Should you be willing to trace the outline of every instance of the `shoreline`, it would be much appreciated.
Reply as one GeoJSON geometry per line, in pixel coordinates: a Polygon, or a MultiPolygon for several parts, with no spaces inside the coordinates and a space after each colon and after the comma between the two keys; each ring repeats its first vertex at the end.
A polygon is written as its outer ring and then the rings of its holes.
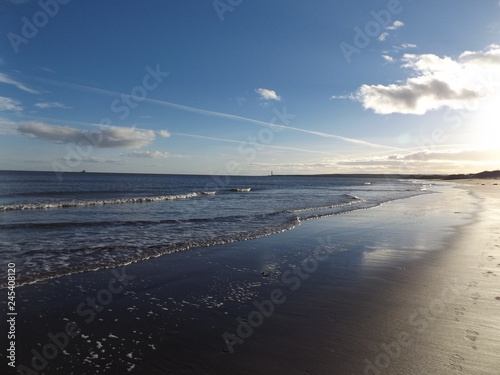
{"type": "Polygon", "coordinates": [[[21,287],[17,290],[20,307],[17,346],[17,364],[30,365],[30,351],[51,342],[47,333],[64,332],[68,323],[75,322],[80,332],[72,338],[54,359],[47,361],[46,368],[75,374],[108,373],[111,369],[125,373],[246,374],[325,374],[329,373],[382,374],[414,373],[425,370],[434,374],[451,374],[461,370],[476,374],[493,374],[500,359],[493,349],[499,345],[499,319],[494,315],[500,305],[494,284],[500,260],[499,240],[490,227],[495,224],[495,187],[492,181],[482,192],[478,187],[444,188],[456,193],[447,197],[431,194],[386,203],[378,207],[306,222],[290,231],[244,242],[191,250],[132,264],[123,268],[71,275],[21,287]],[[484,254],[469,253],[466,247],[484,247],[484,254]],[[232,355],[227,344],[227,338],[238,341],[233,346],[232,355]],[[467,205],[459,204],[459,199],[467,200],[467,205]]]}
{"type": "MultiPolygon", "coordinates": [[[[76,275],[80,273],[95,272],[128,266],[139,262],[148,261],[163,256],[167,256],[184,251],[190,251],[217,246],[232,244],[236,244],[241,242],[254,240],[283,233],[295,229],[303,223],[313,220],[322,219],[337,215],[352,212],[348,209],[345,212],[341,211],[336,213],[313,216],[303,219],[292,219],[287,223],[281,224],[281,228],[276,228],[266,233],[256,233],[246,234],[244,238],[235,238],[211,239],[204,243],[203,241],[196,243],[179,243],[176,247],[168,248],[160,253],[156,253],[143,256],[139,258],[123,259],[115,261],[111,264],[105,264],[93,265],[84,269],[57,270],[41,276],[35,279],[32,275],[28,280],[23,279],[21,280],[17,279],[18,287],[34,284],[64,277],[76,275]]],[[[396,200],[407,199],[412,197],[394,198],[385,202],[379,203],[369,207],[354,207],[352,211],[363,210],[367,208],[371,208],[396,200]]],[[[0,281],[0,290],[7,288],[7,283],[0,281]]],[[[336,205],[340,208],[343,206],[349,208],[350,203],[336,205]]],[[[350,194],[346,194],[355,199],[351,202],[355,203],[358,198],[350,194]]],[[[361,199],[360,203],[365,202],[361,199]]],[[[195,193],[187,193],[188,195],[195,193]]],[[[73,204],[77,205],[78,202],[73,204]]]]}

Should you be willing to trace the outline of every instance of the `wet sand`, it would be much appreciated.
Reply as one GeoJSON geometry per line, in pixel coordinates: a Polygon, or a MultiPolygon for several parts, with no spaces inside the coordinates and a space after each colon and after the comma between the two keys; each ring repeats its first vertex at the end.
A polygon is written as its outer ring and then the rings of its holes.
{"type": "MultiPolygon", "coordinates": [[[[25,366],[20,373],[71,374],[403,374],[497,374],[500,363],[500,188],[497,181],[459,181],[460,188],[429,186],[441,192],[392,202],[378,207],[306,222],[294,230],[255,240],[187,251],[141,262],[119,269],[84,273],[17,288],[16,364],[25,366]]],[[[2,369],[10,370],[2,350],[2,369]]]]}

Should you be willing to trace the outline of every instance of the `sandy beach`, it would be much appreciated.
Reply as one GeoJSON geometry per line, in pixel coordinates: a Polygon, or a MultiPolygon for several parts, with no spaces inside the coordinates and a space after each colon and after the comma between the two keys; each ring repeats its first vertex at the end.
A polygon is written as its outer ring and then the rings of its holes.
{"type": "MultiPolygon", "coordinates": [[[[378,207],[305,222],[293,230],[254,240],[186,251],[129,265],[119,269],[82,273],[17,288],[16,365],[20,374],[290,374],[311,375],[334,374],[497,374],[500,367],[500,188],[498,180],[465,180],[430,186],[436,193],[390,202],[378,207]]],[[[17,373],[4,364],[8,361],[2,351],[2,373],[17,373]]]]}

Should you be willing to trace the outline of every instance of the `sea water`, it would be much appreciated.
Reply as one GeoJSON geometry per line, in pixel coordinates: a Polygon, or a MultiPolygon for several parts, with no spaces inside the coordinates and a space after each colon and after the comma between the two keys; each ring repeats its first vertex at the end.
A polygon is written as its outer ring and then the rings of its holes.
{"type": "Polygon", "coordinates": [[[291,229],[303,221],[376,206],[388,201],[407,198],[426,193],[424,181],[402,180],[391,178],[352,178],[297,176],[264,176],[260,177],[85,173],[67,173],[61,176],[48,172],[0,172],[0,266],[6,268],[6,263],[15,262],[18,273],[18,283],[23,284],[74,273],[118,266],[174,252],[261,237],[291,229]]]}

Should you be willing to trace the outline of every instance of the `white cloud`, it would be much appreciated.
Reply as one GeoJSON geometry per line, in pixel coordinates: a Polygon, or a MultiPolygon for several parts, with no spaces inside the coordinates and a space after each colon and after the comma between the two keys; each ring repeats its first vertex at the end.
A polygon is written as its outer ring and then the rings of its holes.
{"type": "Polygon", "coordinates": [[[460,59],[465,62],[472,63],[479,65],[491,65],[496,66],[500,65],[500,45],[491,45],[487,50],[475,52],[471,51],[466,51],[460,55],[460,59]]]}
{"type": "Polygon", "coordinates": [[[281,98],[275,91],[267,89],[261,88],[257,88],[259,89],[255,89],[255,90],[260,96],[262,100],[272,100],[279,101],[282,99],[281,98]]]}
{"type": "Polygon", "coordinates": [[[41,102],[39,103],[34,104],[34,106],[41,109],[56,108],[62,108],[67,109],[72,108],[59,102],[41,102]]]}
{"type": "Polygon", "coordinates": [[[185,158],[185,156],[180,154],[174,154],[167,152],[153,151],[155,152],[147,151],[133,151],[133,152],[126,154],[126,156],[140,158],[162,159],[163,158],[185,158]]]}
{"type": "Polygon", "coordinates": [[[382,114],[400,113],[405,114],[424,114],[428,111],[438,109],[445,106],[457,109],[463,107],[463,103],[470,102],[483,97],[480,93],[470,90],[461,88],[457,89],[453,89],[448,83],[437,79],[429,79],[423,80],[411,79],[404,85],[391,84],[386,86],[382,85],[362,85],[358,92],[358,100],[362,102],[365,108],[374,110],[375,113],[382,114]]]}
{"type": "Polygon", "coordinates": [[[334,95],[329,98],[332,100],[338,100],[336,99],[344,100],[348,99],[353,100],[357,100],[357,99],[356,95],[352,94],[347,94],[345,95],[334,95]]]}
{"type": "Polygon", "coordinates": [[[417,48],[417,45],[409,43],[404,43],[400,45],[392,45],[392,49],[387,50],[382,52],[383,55],[393,54],[394,55],[398,55],[403,51],[408,49],[417,48]]]}
{"type": "Polygon", "coordinates": [[[92,144],[96,148],[139,148],[147,145],[155,139],[155,133],[151,130],[138,130],[133,127],[129,128],[112,126],[106,126],[97,131],[92,132],[64,126],[60,126],[50,125],[38,122],[22,122],[18,124],[18,132],[26,137],[51,141],[58,143],[92,144]]]}
{"type": "MultiPolygon", "coordinates": [[[[396,30],[404,26],[404,24],[402,21],[396,20],[389,26],[384,29],[391,31],[396,30]]],[[[385,41],[390,34],[388,31],[385,31],[380,34],[377,39],[380,41],[385,41]]]]}
{"type": "Polygon", "coordinates": [[[380,41],[384,41],[389,35],[389,33],[388,32],[384,32],[382,33],[378,36],[378,40],[380,41]]]}
{"type": "Polygon", "coordinates": [[[395,62],[394,58],[388,55],[382,55],[382,58],[387,62],[391,63],[395,62]]]}
{"type": "Polygon", "coordinates": [[[28,92],[34,94],[39,94],[39,92],[35,90],[31,89],[27,87],[23,84],[15,80],[9,76],[3,73],[0,73],[0,83],[4,83],[7,84],[12,85],[23,91],[28,92]]]}
{"type": "Polygon", "coordinates": [[[165,138],[167,138],[171,136],[169,132],[165,130],[161,130],[157,131],[157,134],[165,138]]]}
{"type": "Polygon", "coordinates": [[[409,43],[405,43],[401,45],[400,48],[403,49],[417,48],[417,45],[409,43]]]}
{"type": "Polygon", "coordinates": [[[126,128],[126,127],[107,126],[100,129],[100,133],[102,134],[103,138],[99,145],[100,148],[139,148],[147,145],[155,139],[154,131],[150,130],[138,130],[133,127],[126,128]]]}
{"type": "Polygon", "coordinates": [[[404,23],[402,21],[396,20],[391,26],[387,27],[387,30],[395,30],[404,26],[404,23]]]}
{"type": "Polygon", "coordinates": [[[362,85],[356,93],[356,99],[362,103],[365,109],[372,109],[375,113],[384,114],[398,113],[407,114],[424,114],[430,111],[445,107],[460,109],[471,107],[476,100],[484,98],[492,94],[492,88],[491,77],[500,74],[500,45],[491,45],[487,50],[478,52],[465,52],[456,60],[431,54],[418,55],[414,54],[407,54],[403,55],[404,67],[413,71],[413,76],[409,78],[402,84],[376,85],[362,85]]]}
{"type": "Polygon", "coordinates": [[[0,96],[0,111],[17,111],[17,112],[22,110],[22,107],[19,105],[20,103],[12,99],[6,97],[0,96]]]}

